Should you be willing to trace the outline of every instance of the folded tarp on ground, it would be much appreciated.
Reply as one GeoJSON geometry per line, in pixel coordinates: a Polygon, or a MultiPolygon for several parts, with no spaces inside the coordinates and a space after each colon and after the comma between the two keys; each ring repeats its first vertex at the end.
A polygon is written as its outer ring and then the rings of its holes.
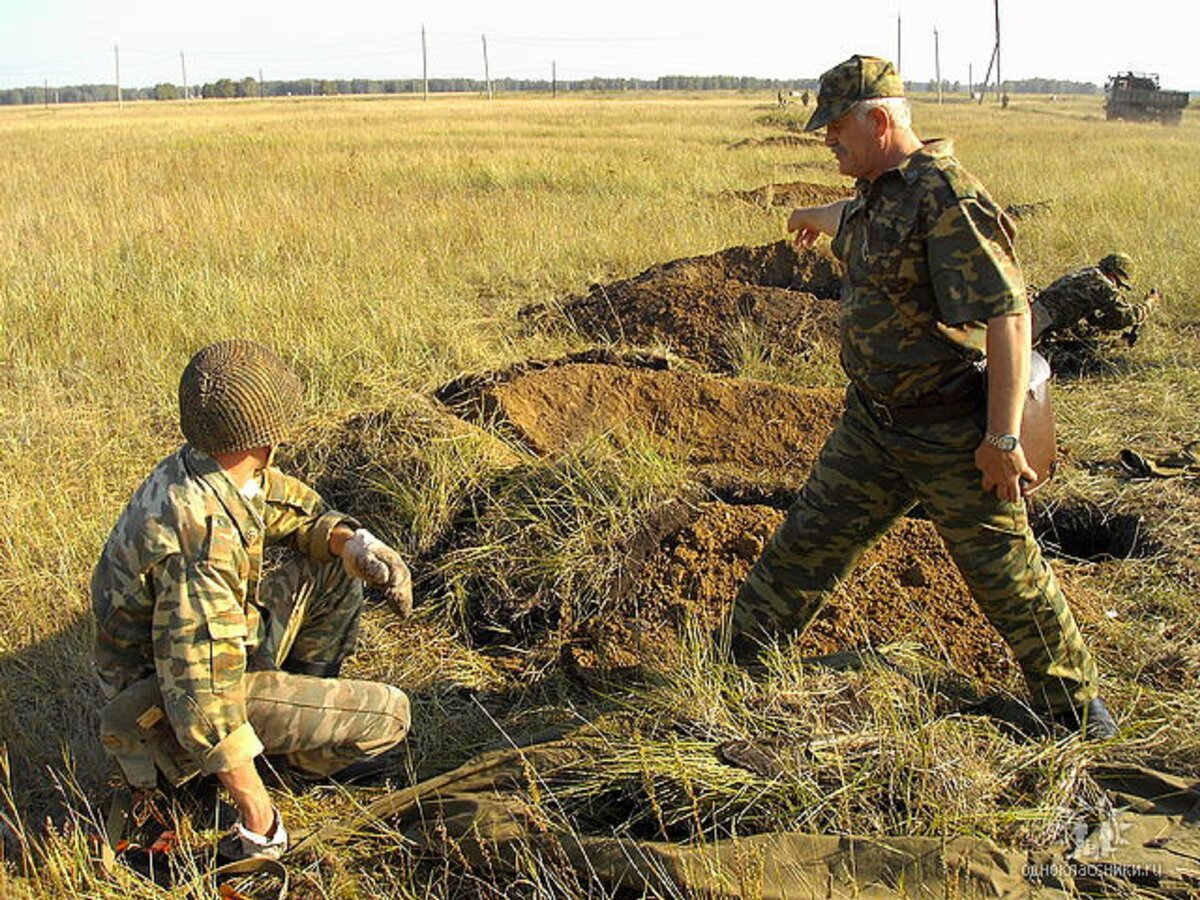
{"type": "Polygon", "coordinates": [[[572,873],[578,887],[594,886],[607,895],[725,898],[958,897],[1065,897],[1077,890],[1148,891],[1151,896],[1195,896],[1200,887],[1200,792],[1189,781],[1135,766],[1097,766],[1090,772],[1115,804],[1112,817],[1072,852],[1031,854],[1003,849],[983,838],[837,836],[783,831],[717,839],[694,844],[581,834],[562,826],[549,785],[556,775],[590,758],[589,740],[567,738],[537,745],[488,752],[445,774],[379,798],[353,820],[326,825],[296,847],[300,851],[384,831],[401,834],[423,851],[459,860],[475,877],[488,879],[523,878],[541,884],[547,871],[572,873]]]}

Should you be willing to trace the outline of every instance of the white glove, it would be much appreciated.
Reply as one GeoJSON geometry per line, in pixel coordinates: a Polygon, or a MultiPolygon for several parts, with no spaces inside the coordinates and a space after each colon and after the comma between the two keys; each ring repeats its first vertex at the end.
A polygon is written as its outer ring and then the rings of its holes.
{"type": "Polygon", "coordinates": [[[288,850],[288,835],[279,811],[275,808],[272,827],[268,835],[259,834],[246,828],[240,820],[234,825],[234,835],[240,843],[242,859],[257,858],[278,859],[288,850]]]}
{"type": "Polygon", "coordinates": [[[359,528],[345,542],[341,555],[343,566],[350,575],[365,582],[382,588],[386,599],[402,617],[407,617],[412,609],[411,575],[406,564],[398,553],[365,529],[359,528]]]}

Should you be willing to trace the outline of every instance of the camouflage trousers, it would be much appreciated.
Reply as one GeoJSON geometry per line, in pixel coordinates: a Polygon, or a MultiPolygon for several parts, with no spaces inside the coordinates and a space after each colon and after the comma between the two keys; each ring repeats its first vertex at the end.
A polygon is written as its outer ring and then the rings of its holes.
{"type": "Polygon", "coordinates": [[[1096,696],[1096,668],[1056,578],[1042,556],[1029,525],[1024,501],[1008,502],[982,490],[981,474],[974,464],[974,452],[984,433],[971,418],[927,425],[887,426],[878,421],[851,387],[845,413],[826,442],[804,488],[738,592],[733,613],[734,645],[744,649],[759,640],[777,638],[786,632],[802,632],[818,614],[826,598],[849,573],[860,557],[891,525],[919,501],[938,530],[982,611],[1012,649],[1031,691],[1034,704],[1054,713],[1077,708],[1096,696]]]}
{"type": "MultiPolygon", "coordinates": [[[[408,696],[389,684],[335,677],[355,645],[363,598],[361,583],[345,574],[339,560],[323,564],[292,554],[286,561],[270,570],[261,583],[258,596],[265,628],[260,645],[248,654],[244,684],[247,718],[263,745],[265,754],[285,757],[288,765],[316,775],[330,775],[356,761],[383,753],[403,741],[411,723],[408,696]]],[[[173,784],[181,784],[199,772],[199,764],[178,743],[163,712],[157,676],[151,675],[133,684],[107,704],[101,715],[101,741],[116,757],[131,787],[154,787],[157,769],[173,784]]]]}

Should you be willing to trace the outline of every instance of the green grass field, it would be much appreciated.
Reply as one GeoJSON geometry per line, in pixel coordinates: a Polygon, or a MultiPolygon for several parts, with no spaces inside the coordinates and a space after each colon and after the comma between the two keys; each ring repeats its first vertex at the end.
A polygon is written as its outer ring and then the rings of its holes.
{"type": "MultiPolygon", "coordinates": [[[[174,395],[179,373],[194,350],[211,340],[244,335],[271,345],[303,376],[307,391],[303,443],[320,448],[355,411],[411,407],[451,378],[585,347],[584,340],[521,329],[515,311],[666,261],[781,238],[785,214],[718,197],[722,190],[797,180],[844,184],[821,146],[730,150],[732,142],[777,133],[755,121],[773,108],[768,95],[606,96],[250,101],[0,110],[0,740],[7,752],[9,857],[0,873],[0,894],[153,896],[151,885],[94,874],[71,827],[43,834],[43,816],[82,806],[70,784],[100,804],[109,766],[94,738],[97,696],[91,675],[88,579],[101,544],[129,495],[155,462],[178,445],[174,395]]],[[[1044,285],[1062,272],[1119,249],[1134,257],[1138,287],[1159,287],[1164,304],[1119,370],[1057,385],[1060,437],[1069,462],[1052,491],[1143,515],[1166,550],[1156,558],[1077,567],[1080,580],[1108,596],[1115,616],[1090,634],[1124,738],[1098,754],[1194,773],[1200,768],[1197,584],[1177,562],[1200,549],[1200,491],[1195,480],[1125,483],[1085,463],[1112,459],[1121,447],[1167,451],[1200,437],[1200,261],[1199,113],[1188,110],[1180,127],[1105,122],[1099,98],[1016,97],[1009,109],[915,98],[917,133],[954,138],[958,155],[1002,204],[1052,201],[1048,211],[1019,223],[1018,249],[1029,283],[1044,285]],[[1168,680],[1152,666],[1177,658],[1179,672],[1168,680]]],[[[386,678],[414,692],[413,770],[422,777],[457,764],[496,738],[491,716],[516,730],[611,713],[611,694],[602,702],[548,669],[537,678],[508,676],[460,638],[457,615],[445,603],[399,629],[382,608],[370,612],[355,674],[386,678]]],[[[954,785],[928,779],[904,789],[930,792],[912,819],[874,820],[863,812],[878,783],[807,819],[796,814],[807,794],[774,797],[765,818],[771,826],[936,834],[986,834],[1021,845],[1052,840],[1045,800],[1008,784],[966,809],[953,808],[954,785]]],[[[758,699],[721,687],[736,675],[709,664],[696,643],[660,686],[621,696],[627,715],[650,714],[701,741],[754,732],[763,721],[758,699]]],[[[684,477],[652,447],[591,447],[560,471],[536,473],[573,494],[583,528],[611,528],[684,477]]],[[[406,896],[449,893],[448,877],[413,861],[399,845],[311,870],[323,896],[406,896]]],[[[438,491],[472,481],[481,455],[433,453],[423,482],[403,485],[412,513],[371,525],[408,551],[429,551],[419,527],[447,518],[438,491]]],[[[964,745],[960,736],[919,735],[884,715],[878,685],[854,684],[867,694],[861,727],[900,747],[898,760],[964,745]]],[[[662,751],[662,735],[647,728],[642,746],[614,754],[635,771],[690,771],[687,750],[662,751]]],[[[297,794],[278,798],[296,828],[356,799],[297,794]]],[[[1051,786],[1061,761],[1085,767],[1090,752],[1047,744],[1026,758],[1051,786]]],[[[956,778],[1004,778],[1005,747],[974,747],[956,778]]],[[[596,561],[566,552],[552,563],[584,580],[596,561]]],[[[497,540],[488,572],[504,573],[511,544],[497,540]]],[[[727,786],[714,784],[702,803],[721,807],[727,786]]],[[[696,806],[695,795],[678,789],[661,801],[696,806]]],[[[755,376],[787,380],[795,374],[767,366],[755,376]]],[[[795,670],[784,660],[774,676],[793,686],[795,670]]]]}

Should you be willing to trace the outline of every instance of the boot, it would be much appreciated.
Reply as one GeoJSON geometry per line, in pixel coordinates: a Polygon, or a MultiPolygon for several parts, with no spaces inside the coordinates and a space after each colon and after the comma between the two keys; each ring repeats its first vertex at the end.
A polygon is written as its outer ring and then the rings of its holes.
{"type": "Polygon", "coordinates": [[[1118,726],[1104,702],[1098,697],[1087,703],[1081,710],[1074,710],[1056,715],[1054,721],[1072,730],[1081,730],[1086,740],[1099,741],[1111,739],[1118,733],[1118,726]]]}

